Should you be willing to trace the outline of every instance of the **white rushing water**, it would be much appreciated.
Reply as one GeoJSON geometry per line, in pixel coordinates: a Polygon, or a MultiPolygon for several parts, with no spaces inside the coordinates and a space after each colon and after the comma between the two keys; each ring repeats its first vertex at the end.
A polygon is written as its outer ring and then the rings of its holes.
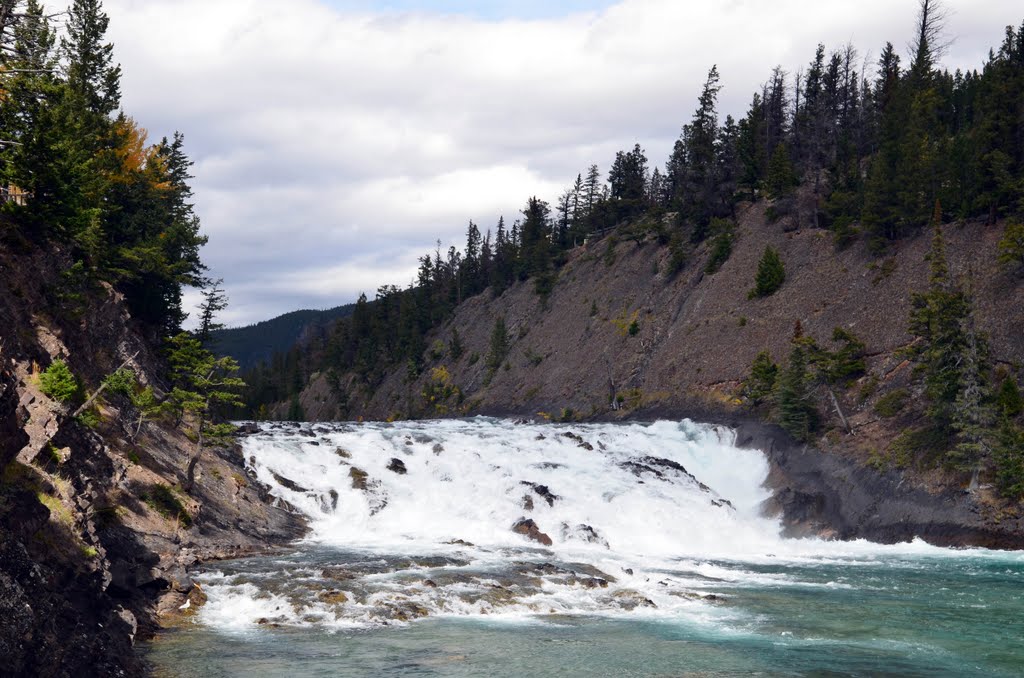
{"type": "Polygon", "coordinates": [[[425,616],[478,616],[528,618],[551,614],[647,615],[720,622],[734,612],[713,604],[716,590],[746,586],[843,587],[842,581],[818,581],[756,571],[758,563],[786,561],[812,563],[877,564],[880,558],[956,553],[917,542],[889,547],[866,543],[782,539],[780,521],[762,515],[768,464],[761,452],[736,448],[732,431],[683,421],[648,424],[541,425],[481,418],[449,421],[288,426],[264,425],[261,433],[244,439],[244,452],[253,473],[274,495],[308,516],[311,527],[303,558],[282,560],[258,572],[212,572],[203,579],[210,598],[200,619],[217,627],[244,627],[259,623],[314,624],[340,628],[406,621],[425,616]],[[512,528],[527,519],[552,542],[547,546],[512,528]]]}

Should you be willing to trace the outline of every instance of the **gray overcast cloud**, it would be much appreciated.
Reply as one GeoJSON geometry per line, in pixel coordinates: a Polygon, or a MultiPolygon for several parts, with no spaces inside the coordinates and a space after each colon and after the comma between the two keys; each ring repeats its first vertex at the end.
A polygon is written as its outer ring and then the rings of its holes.
{"type": "MultiPolygon", "coordinates": [[[[751,95],[776,63],[792,73],[810,61],[819,40],[832,50],[851,40],[871,67],[887,39],[902,49],[912,36],[915,0],[772,0],[628,0],[586,13],[576,1],[571,14],[534,20],[459,14],[450,3],[436,3],[437,11],[374,11],[371,4],[297,0],[105,0],[117,57],[123,68],[123,106],[155,139],[181,129],[194,165],[195,202],[210,241],[203,253],[214,277],[223,277],[232,302],[224,318],[229,325],[247,324],[299,308],[323,308],[353,301],[361,290],[371,297],[379,285],[411,283],[419,255],[433,249],[436,240],[461,247],[468,219],[492,229],[500,214],[512,221],[530,194],[551,201],[593,162],[606,171],[616,151],[641,143],[652,166],[661,166],[693,109],[708,68],[717,62],[722,77],[719,112],[742,116],[751,95]]],[[[948,36],[955,39],[943,62],[950,68],[980,68],[989,49],[1001,43],[1004,27],[1024,19],[1019,0],[949,0],[948,36]]]]}

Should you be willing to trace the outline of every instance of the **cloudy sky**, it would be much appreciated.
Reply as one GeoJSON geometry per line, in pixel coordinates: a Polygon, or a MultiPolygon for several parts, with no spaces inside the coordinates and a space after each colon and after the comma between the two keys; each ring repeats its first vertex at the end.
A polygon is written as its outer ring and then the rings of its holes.
{"type": "MultiPolygon", "coordinates": [[[[155,139],[181,129],[194,161],[196,205],[210,242],[203,253],[214,277],[223,277],[232,303],[224,319],[231,325],[247,324],[299,308],[323,308],[353,301],[361,290],[371,296],[382,283],[405,285],[412,280],[417,257],[441,242],[461,246],[468,219],[487,229],[502,215],[511,221],[531,194],[551,201],[593,162],[606,171],[616,151],[640,142],[653,165],[662,165],[683,124],[689,120],[707,70],[716,62],[722,75],[719,112],[742,116],[751,95],[776,63],[792,72],[810,61],[819,40],[831,49],[850,41],[873,63],[887,39],[904,51],[913,31],[916,0],[646,0],[494,1],[442,0],[104,0],[117,57],[123,68],[123,106],[155,139]]],[[[955,38],[944,61],[950,67],[979,67],[990,47],[1000,43],[1004,26],[1023,19],[1018,0],[949,0],[948,33],[955,38]]]]}

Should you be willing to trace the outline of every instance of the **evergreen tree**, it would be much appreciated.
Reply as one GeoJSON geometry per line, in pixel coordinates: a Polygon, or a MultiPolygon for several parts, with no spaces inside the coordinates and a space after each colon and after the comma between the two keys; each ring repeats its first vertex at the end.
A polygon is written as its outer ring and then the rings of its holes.
{"type": "Polygon", "coordinates": [[[940,225],[936,224],[929,257],[931,271],[929,289],[926,293],[913,293],[910,326],[910,333],[917,338],[911,353],[924,370],[925,392],[929,402],[928,413],[938,428],[948,434],[952,431],[955,405],[961,386],[962,360],[968,341],[964,329],[968,308],[968,302],[963,292],[951,279],[945,255],[945,242],[940,225]]]}
{"type": "Polygon", "coordinates": [[[112,44],[104,41],[110,18],[103,12],[101,0],[73,0],[68,12],[65,37],[61,42],[61,50],[67,62],[67,79],[69,90],[77,105],[93,115],[94,119],[86,123],[96,124],[98,119],[104,119],[116,110],[120,103],[120,66],[114,63],[112,44]]]}
{"type": "Polygon", "coordinates": [[[813,344],[804,337],[799,323],[797,322],[788,363],[778,380],[777,401],[780,425],[798,441],[807,441],[817,425],[817,413],[810,394],[809,354],[813,349],[813,344]]]}
{"type": "Polygon", "coordinates": [[[785,143],[780,143],[774,149],[768,166],[765,187],[769,197],[780,198],[792,193],[798,182],[789,154],[789,150],[785,143]]]}
{"type": "Polygon", "coordinates": [[[1001,383],[996,396],[996,406],[1002,416],[1012,419],[1020,415],[1024,410],[1024,399],[1022,396],[1016,380],[1012,375],[1007,375],[1001,383]]]}
{"type": "Polygon", "coordinates": [[[692,223],[691,240],[699,243],[706,237],[708,226],[718,204],[717,145],[719,134],[716,106],[718,93],[721,89],[717,66],[713,66],[710,70],[698,101],[698,107],[689,126],[684,143],[686,158],[681,209],[683,213],[692,223]]]}
{"type": "Polygon", "coordinates": [[[785,280],[785,267],[779,254],[772,246],[767,246],[759,262],[755,280],[755,286],[749,294],[749,298],[766,297],[775,293],[782,285],[785,280]]]}
{"type": "Polygon", "coordinates": [[[965,301],[966,309],[962,330],[964,337],[963,349],[960,355],[958,392],[954,404],[952,424],[957,433],[959,442],[951,453],[951,461],[959,467],[973,471],[972,486],[976,486],[983,462],[987,460],[991,451],[991,435],[996,419],[991,403],[991,396],[988,380],[988,353],[987,340],[975,329],[969,296],[965,301]]]}
{"type": "Polygon", "coordinates": [[[770,353],[763,351],[757,355],[752,363],[750,377],[744,382],[743,395],[757,405],[771,398],[776,389],[779,368],[771,359],[770,353]]]}
{"type": "Polygon", "coordinates": [[[504,318],[500,317],[496,319],[491,335],[489,352],[486,358],[485,365],[488,371],[488,381],[493,374],[503,363],[508,353],[510,347],[508,333],[504,318]]]}
{"type": "Polygon", "coordinates": [[[191,430],[195,446],[186,466],[186,481],[182,484],[186,492],[191,492],[195,479],[195,471],[205,448],[210,445],[224,444],[235,430],[231,424],[223,421],[222,416],[226,408],[243,406],[237,392],[245,386],[244,381],[233,375],[239,370],[236,360],[229,357],[218,358],[204,348],[196,338],[186,333],[182,333],[169,340],[168,361],[171,367],[174,386],[169,397],[179,417],[191,430]]]}
{"type": "Polygon", "coordinates": [[[202,291],[203,301],[199,308],[200,312],[199,319],[200,324],[196,336],[202,346],[206,348],[210,347],[212,333],[222,329],[224,325],[216,321],[216,316],[228,306],[228,297],[222,288],[223,278],[212,282],[202,291]]]}
{"type": "Polygon", "coordinates": [[[1014,425],[1008,417],[1003,417],[996,435],[995,444],[992,454],[995,467],[995,475],[996,485],[1001,495],[1009,499],[1018,500],[1024,498],[1024,431],[1014,425]]]}

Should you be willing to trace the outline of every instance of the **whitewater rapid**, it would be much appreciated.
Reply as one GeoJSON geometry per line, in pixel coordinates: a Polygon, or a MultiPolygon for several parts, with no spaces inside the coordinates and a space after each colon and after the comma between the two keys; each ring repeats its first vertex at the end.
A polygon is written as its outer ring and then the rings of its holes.
{"type": "Polygon", "coordinates": [[[208,572],[200,578],[210,598],[199,619],[219,628],[243,628],[266,624],[349,628],[406,622],[425,617],[479,617],[526,620],[553,615],[633,615],[727,625],[739,612],[722,603],[737,587],[767,587],[844,588],[844,581],[766,572],[757,565],[777,563],[914,566],[922,557],[985,557],[985,551],[947,551],[916,542],[889,547],[870,543],[782,539],[780,520],[763,515],[769,464],[761,451],[737,448],[732,430],[685,421],[644,424],[535,424],[478,417],[470,420],[397,423],[265,424],[242,442],[250,473],[279,500],[306,515],[312,530],[295,555],[208,572]]]}

